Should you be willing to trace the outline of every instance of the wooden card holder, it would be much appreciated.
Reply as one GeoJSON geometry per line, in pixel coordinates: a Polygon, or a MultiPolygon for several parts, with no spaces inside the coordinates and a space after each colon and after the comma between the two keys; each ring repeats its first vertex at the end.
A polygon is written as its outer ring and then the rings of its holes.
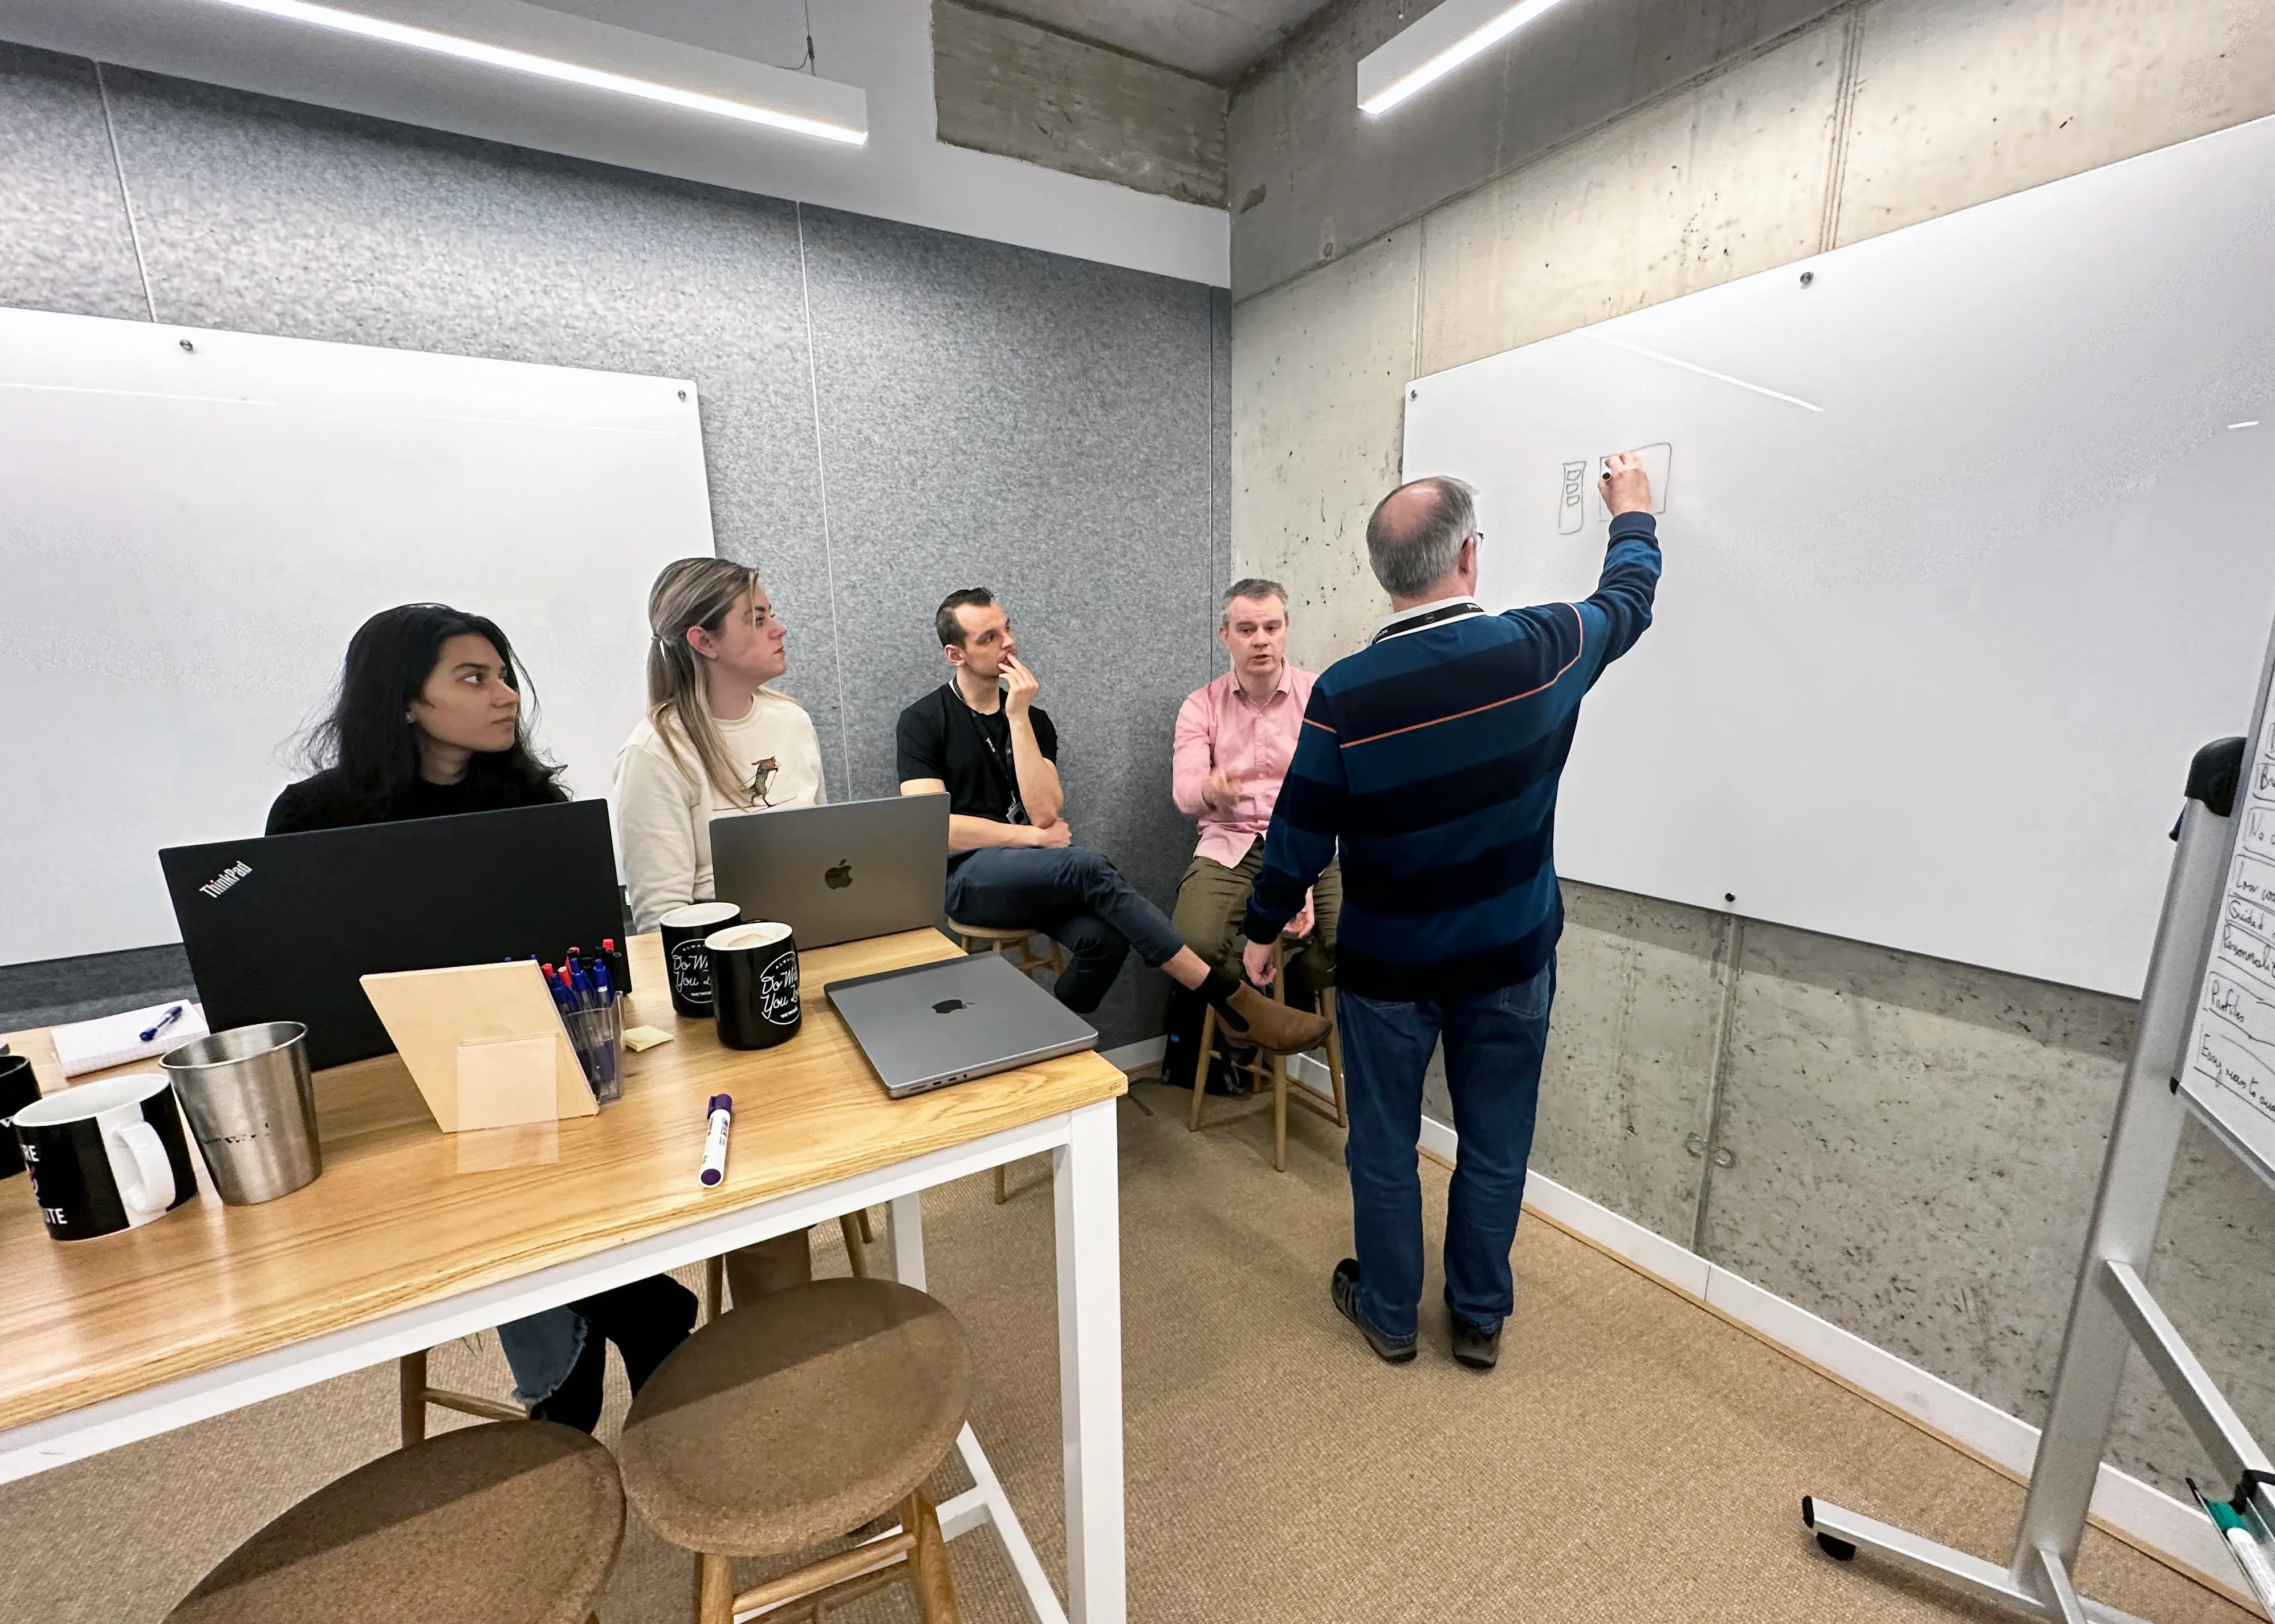
{"type": "Polygon", "coordinates": [[[552,998],[534,962],[518,962],[365,975],[359,980],[439,1126],[445,1132],[467,1131],[597,1114],[599,1108],[552,998]]]}

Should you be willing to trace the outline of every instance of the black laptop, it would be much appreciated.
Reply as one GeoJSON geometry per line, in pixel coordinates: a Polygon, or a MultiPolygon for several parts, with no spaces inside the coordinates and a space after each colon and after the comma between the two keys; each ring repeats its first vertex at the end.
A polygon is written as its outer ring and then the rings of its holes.
{"type": "Polygon", "coordinates": [[[365,973],[439,968],[530,957],[558,963],[572,945],[596,956],[604,940],[625,935],[607,804],[590,800],[165,849],[159,855],[209,1029],[286,1020],[304,1023],[310,1064],[321,1068],[389,1052],[393,1046],[359,983],[365,973]]]}

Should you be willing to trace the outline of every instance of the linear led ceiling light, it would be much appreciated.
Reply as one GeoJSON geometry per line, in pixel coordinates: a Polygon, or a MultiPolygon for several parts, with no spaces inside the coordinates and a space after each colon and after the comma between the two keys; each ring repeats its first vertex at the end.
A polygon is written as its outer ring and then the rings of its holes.
{"type": "Polygon", "coordinates": [[[1506,38],[1558,4],[1560,0],[1523,0],[1512,5],[1506,0],[1447,0],[1361,60],[1357,69],[1358,107],[1371,116],[1383,114],[1506,38]]]}
{"type": "Polygon", "coordinates": [[[858,88],[778,70],[796,100],[808,103],[807,110],[731,99],[423,27],[300,0],[208,0],[215,4],[563,83],[596,89],[856,147],[866,143],[865,95],[858,88]]]}

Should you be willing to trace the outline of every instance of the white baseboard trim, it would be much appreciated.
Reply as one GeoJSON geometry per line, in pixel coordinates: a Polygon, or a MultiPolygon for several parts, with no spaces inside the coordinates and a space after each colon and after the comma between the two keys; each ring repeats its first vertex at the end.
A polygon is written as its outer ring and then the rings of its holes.
{"type": "Polygon", "coordinates": [[[1162,1059],[1166,1049],[1166,1037],[1159,1036],[1101,1052],[1101,1058],[1125,1073],[1158,1062],[1162,1059]]]}
{"type": "MultiPolygon", "coordinates": [[[[1989,1402],[1659,1235],[1644,1226],[1535,1172],[1528,1174],[1525,1205],[1528,1209],[2012,1476],[2027,1482],[2040,1431],[1989,1402]]],[[[2091,1505],[2096,1522],[2245,1605],[2227,1550],[2201,1511],[2105,1462],[2091,1505]]],[[[1419,1137],[1423,1150],[1447,1162],[1455,1161],[1458,1137],[1452,1127],[1425,1115],[1419,1137]]]]}

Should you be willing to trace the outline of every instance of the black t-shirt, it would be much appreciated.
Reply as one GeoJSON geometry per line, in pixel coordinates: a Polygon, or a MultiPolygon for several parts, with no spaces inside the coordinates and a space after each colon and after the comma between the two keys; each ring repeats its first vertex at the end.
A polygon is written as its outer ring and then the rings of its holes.
{"type": "Polygon", "coordinates": [[[501,774],[480,770],[472,762],[466,775],[455,784],[435,784],[420,779],[377,812],[347,790],[335,767],[287,787],[273,802],[263,834],[272,835],[548,804],[564,798],[556,791],[548,793],[501,774]]]}
{"type": "MultiPolygon", "coordinates": [[[[1001,706],[992,714],[975,713],[949,684],[943,684],[904,708],[896,727],[898,780],[938,779],[947,786],[953,813],[1002,822],[1025,823],[1030,820],[1018,796],[1008,718],[1001,706]]],[[[1031,706],[1028,713],[1041,756],[1055,763],[1057,744],[1054,728],[1041,707],[1031,706]]]]}

